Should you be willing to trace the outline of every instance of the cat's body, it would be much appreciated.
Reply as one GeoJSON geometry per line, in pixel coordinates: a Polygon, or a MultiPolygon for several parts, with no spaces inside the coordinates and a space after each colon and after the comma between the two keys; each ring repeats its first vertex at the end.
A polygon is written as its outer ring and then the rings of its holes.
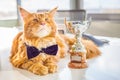
{"type": "MultiPolygon", "coordinates": [[[[59,33],[57,31],[57,27],[55,23],[53,18],[57,8],[54,9],[48,12],[42,13],[30,13],[25,10],[22,8],[20,8],[20,12],[23,18],[24,22],[24,31],[17,34],[18,35],[14,38],[12,47],[11,52],[10,60],[13,66],[20,68],[22,68],[30,71],[36,74],[43,75],[50,73],[53,73],[57,71],[57,60],[60,58],[65,57],[69,48],[69,45],[68,47],[67,43],[71,45],[73,44],[75,40],[70,38],[63,35],[59,35],[59,33]],[[43,49],[41,48],[45,48],[56,45],[57,45],[58,49],[57,50],[57,54],[55,55],[49,55],[42,52],[38,55],[37,56],[30,59],[28,59],[28,50],[27,52],[28,46],[33,46],[39,50],[43,49]]],[[[90,58],[96,56],[100,54],[99,50],[97,48],[91,41],[83,40],[83,41],[86,47],[88,45],[86,48],[88,52],[88,58],[90,58]]]]}

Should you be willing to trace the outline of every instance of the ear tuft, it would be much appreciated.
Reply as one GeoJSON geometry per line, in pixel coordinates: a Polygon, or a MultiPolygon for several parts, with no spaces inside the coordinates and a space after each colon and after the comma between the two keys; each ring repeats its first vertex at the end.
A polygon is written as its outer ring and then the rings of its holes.
{"type": "Polygon", "coordinates": [[[59,7],[55,7],[55,8],[49,11],[49,13],[53,16],[56,12],[58,8],[59,7]]]}
{"type": "Polygon", "coordinates": [[[29,14],[30,16],[30,13],[24,9],[22,7],[18,6],[20,13],[24,21],[25,19],[29,14]]]}

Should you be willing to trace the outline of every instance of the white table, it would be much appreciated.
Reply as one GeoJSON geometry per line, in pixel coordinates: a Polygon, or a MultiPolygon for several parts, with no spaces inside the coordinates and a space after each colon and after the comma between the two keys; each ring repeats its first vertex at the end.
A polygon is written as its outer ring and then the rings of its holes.
{"type": "Polygon", "coordinates": [[[100,38],[106,39],[110,41],[109,45],[106,45],[102,47],[100,47],[100,49],[102,53],[102,55],[94,59],[88,60],[88,65],[90,66],[86,69],[78,70],[80,69],[74,70],[72,70],[67,67],[67,65],[69,61],[69,57],[65,57],[67,58],[61,60],[58,64],[59,65],[58,72],[53,74],[50,74],[45,76],[41,76],[35,75],[25,70],[15,68],[11,65],[9,61],[10,49],[13,38],[16,34],[17,33],[18,33],[17,29],[13,28],[0,28],[0,62],[0,80],[120,80],[120,38],[118,38],[104,37],[98,36],[96,37],[102,39],[100,38]]]}

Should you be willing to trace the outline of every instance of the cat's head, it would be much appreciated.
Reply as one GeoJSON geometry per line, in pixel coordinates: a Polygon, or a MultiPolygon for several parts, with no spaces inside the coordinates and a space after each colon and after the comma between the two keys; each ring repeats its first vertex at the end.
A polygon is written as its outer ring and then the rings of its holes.
{"type": "Polygon", "coordinates": [[[24,22],[24,34],[25,36],[30,38],[37,37],[44,38],[42,37],[51,36],[55,36],[57,29],[57,27],[54,20],[54,15],[57,10],[57,7],[47,12],[39,13],[31,13],[20,7],[19,9],[24,22]]]}

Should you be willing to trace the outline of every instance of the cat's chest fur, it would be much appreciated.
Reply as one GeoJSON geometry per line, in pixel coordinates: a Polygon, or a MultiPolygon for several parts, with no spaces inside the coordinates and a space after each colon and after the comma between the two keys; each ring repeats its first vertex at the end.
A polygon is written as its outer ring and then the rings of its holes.
{"type": "Polygon", "coordinates": [[[47,48],[48,47],[56,44],[56,40],[53,38],[44,38],[39,41],[38,49],[45,48],[47,48]]]}
{"type": "Polygon", "coordinates": [[[42,48],[46,48],[50,46],[55,45],[57,44],[55,38],[51,37],[44,37],[46,38],[42,38],[37,40],[29,41],[30,40],[26,41],[26,43],[27,45],[36,47],[37,49],[41,50],[42,48]]]}

